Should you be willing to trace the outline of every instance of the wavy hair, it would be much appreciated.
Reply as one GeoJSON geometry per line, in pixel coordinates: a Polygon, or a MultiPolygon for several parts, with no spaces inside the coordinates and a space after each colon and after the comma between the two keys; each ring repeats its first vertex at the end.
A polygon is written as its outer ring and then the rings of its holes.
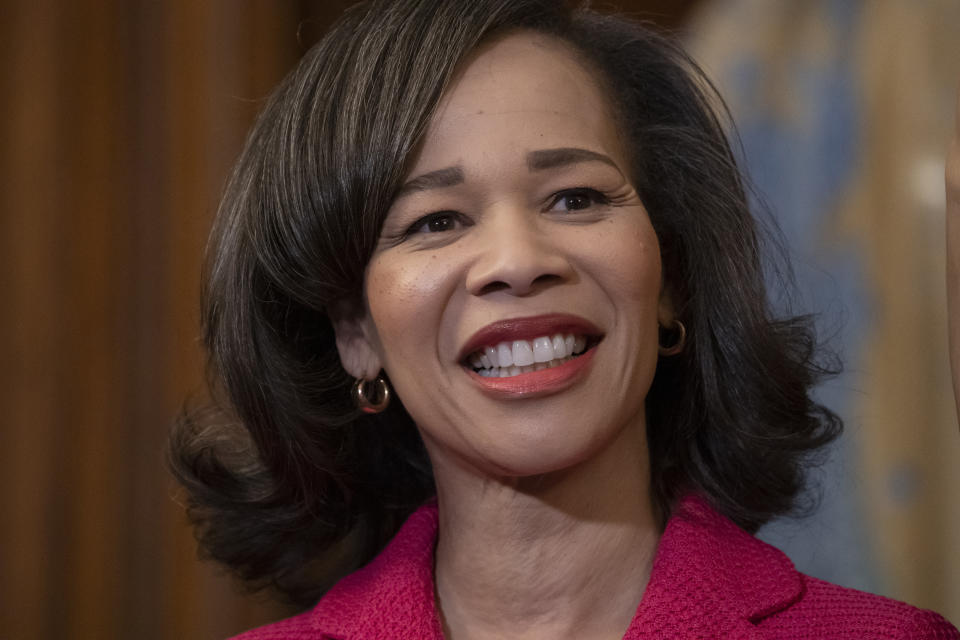
{"type": "Polygon", "coordinates": [[[699,490],[723,513],[749,531],[795,507],[811,454],[840,434],[840,419],[810,397],[811,388],[825,374],[808,317],[777,317],[768,301],[764,273],[765,237],[750,211],[746,191],[714,104],[722,104],[699,68],[669,39],[636,22],[546,0],[379,0],[351,8],[276,89],[254,125],[226,188],[209,243],[203,300],[203,332],[216,404],[210,409],[185,411],[172,432],[169,448],[170,466],[187,491],[189,510],[204,554],[228,566],[253,587],[273,586],[302,607],[314,602],[337,577],[371,559],[409,514],[435,491],[430,466],[414,423],[398,401],[375,417],[359,413],[348,398],[352,380],[341,367],[327,310],[339,301],[357,299],[384,217],[406,174],[437,103],[461,63],[478,44],[511,30],[532,30],[566,41],[600,76],[630,147],[634,184],[650,216],[661,247],[665,282],[687,331],[687,346],[679,356],[661,359],[646,404],[654,501],[664,516],[682,491],[699,490]]]}

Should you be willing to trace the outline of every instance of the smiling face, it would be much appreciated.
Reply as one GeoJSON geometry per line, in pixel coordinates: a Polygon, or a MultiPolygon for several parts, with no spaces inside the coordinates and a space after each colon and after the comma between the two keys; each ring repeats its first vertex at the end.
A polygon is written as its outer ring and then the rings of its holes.
{"type": "Polygon", "coordinates": [[[672,321],[669,303],[661,293],[661,267],[657,239],[646,212],[629,179],[628,157],[612,111],[594,76],[564,44],[545,36],[518,32],[479,49],[449,89],[433,117],[408,179],[388,214],[379,244],[366,270],[365,315],[359,320],[335,319],[342,361],[352,375],[370,377],[382,366],[422,434],[434,465],[452,463],[495,476],[526,476],[564,469],[596,455],[628,429],[644,429],[643,407],[657,361],[657,324],[672,321]]]}

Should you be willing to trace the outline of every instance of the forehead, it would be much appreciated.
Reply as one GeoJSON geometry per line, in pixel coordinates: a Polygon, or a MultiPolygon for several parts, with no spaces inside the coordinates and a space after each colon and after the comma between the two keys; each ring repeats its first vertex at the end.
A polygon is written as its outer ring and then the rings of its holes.
{"type": "Polygon", "coordinates": [[[421,159],[430,161],[432,155],[452,156],[482,149],[487,142],[501,144],[507,139],[520,147],[580,146],[620,156],[620,142],[610,101],[601,88],[600,79],[567,44],[553,37],[530,32],[516,32],[484,44],[469,57],[440,102],[428,129],[421,159]]]}

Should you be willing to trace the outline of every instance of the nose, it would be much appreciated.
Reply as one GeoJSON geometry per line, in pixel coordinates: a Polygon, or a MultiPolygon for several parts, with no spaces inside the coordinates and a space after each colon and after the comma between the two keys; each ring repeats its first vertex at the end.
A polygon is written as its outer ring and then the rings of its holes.
{"type": "Polygon", "coordinates": [[[484,220],[482,232],[476,236],[476,256],[467,275],[466,287],[471,294],[480,296],[499,291],[516,296],[526,296],[572,279],[574,271],[561,243],[556,240],[556,229],[552,235],[549,228],[550,223],[538,224],[536,213],[512,209],[488,215],[488,220],[484,220]]]}

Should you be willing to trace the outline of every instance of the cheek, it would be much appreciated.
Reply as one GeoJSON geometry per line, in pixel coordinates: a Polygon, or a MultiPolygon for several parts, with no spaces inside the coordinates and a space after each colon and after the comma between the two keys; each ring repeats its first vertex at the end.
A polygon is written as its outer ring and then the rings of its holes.
{"type": "Polygon", "coordinates": [[[419,255],[414,259],[401,260],[382,258],[375,258],[368,267],[366,279],[366,291],[369,313],[376,332],[383,362],[390,369],[390,364],[419,355],[427,355],[423,350],[435,343],[449,285],[449,269],[440,263],[435,255],[419,255]]]}
{"type": "Polygon", "coordinates": [[[655,318],[661,290],[661,263],[659,247],[656,235],[646,216],[643,212],[642,218],[634,219],[628,218],[621,224],[612,224],[603,242],[596,243],[602,250],[594,256],[596,266],[603,274],[601,280],[606,283],[606,288],[614,303],[630,303],[639,305],[639,313],[645,317],[648,308],[655,318]]]}
{"type": "Polygon", "coordinates": [[[614,310],[612,331],[618,338],[618,349],[631,356],[617,361],[620,368],[616,376],[624,385],[620,392],[625,398],[639,389],[647,389],[652,379],[658,357],[658,320],[662,283],[659,245],[656,235],[645,214],[642,210],[639,217],[624,217],[611,225],[602,245],[602,251],[593,252],[594,272],[610,307],[614,310]]]}

